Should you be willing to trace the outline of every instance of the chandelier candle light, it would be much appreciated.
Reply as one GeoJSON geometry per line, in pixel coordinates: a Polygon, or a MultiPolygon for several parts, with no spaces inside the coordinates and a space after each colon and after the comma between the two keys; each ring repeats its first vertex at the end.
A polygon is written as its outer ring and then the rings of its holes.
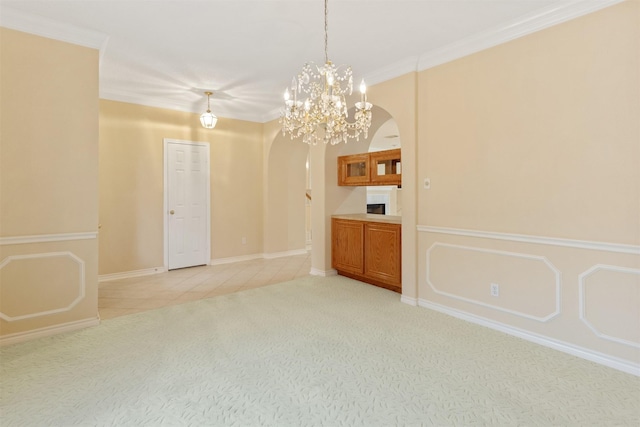
{"type": "Polygon", "coordinates": [[[328,58],[328,25],[327,0],[324,1],[324,9],[325,63],[322,67],[311,63],[306,63],[301,71],[292,81],[291,87],[286,89],[284,95],[285,105],[282,112],[280,121],[284,134],[290,133],[291,139],[302,137],[304,143],[316,145],[319,139],[334,145],[352,138],[358,139],[362,133],[366,139],[371,123],[371,114],[372,104],[366,101],[366,86],[363,79],[360,85],[361,99],[355,105],[356,109],[353,122],[348,121],[348,109],[345,97],[352,94],[353,88],[352,70],[350,66],[336,66],[328,58]],[[319,127],[324,129],[323,135],[318,134],[319,127]]]}

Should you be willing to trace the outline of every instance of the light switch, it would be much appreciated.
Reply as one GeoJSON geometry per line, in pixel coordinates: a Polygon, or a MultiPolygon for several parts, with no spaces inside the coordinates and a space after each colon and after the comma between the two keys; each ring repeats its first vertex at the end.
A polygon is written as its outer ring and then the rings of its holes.
{"type": "Polygon", "coordinates": [[[430,180],[429,178],[425,178],[424,181],[424,189],[430,189],[430,180]]]}

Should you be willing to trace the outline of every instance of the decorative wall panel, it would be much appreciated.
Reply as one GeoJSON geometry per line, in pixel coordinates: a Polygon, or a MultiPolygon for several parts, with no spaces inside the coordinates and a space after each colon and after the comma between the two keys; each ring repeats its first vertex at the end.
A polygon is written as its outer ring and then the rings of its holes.
{"type": "Polygon", "coordinates": [[[545,323],[560,313],[560,299],[561,273],[548,259],[542,256],[436,242],[428,250],[426,256],[427,270],[427,282],[434,292],[448,297],[545,323]],[[497,297],[491,294],[492,286],[497,286],[498,292],[497,297]]]}
{"type": "Polygon", "coordinates": [[[579,287],[580,319],[600,338],[634,347],[640,348],[640,313],[638,309],[640,305],[640,269],[635,269],[618,266],[598,264],[583,272],[579,277],[579,287]]]}
{"type": "Polygon", "coordinates": [[[0,318],[10,322],[69,311],[85,297],[85,265],[84,261],[69,251],[63,252],[51,252],[8,256],[0,264],[0,318]]]}

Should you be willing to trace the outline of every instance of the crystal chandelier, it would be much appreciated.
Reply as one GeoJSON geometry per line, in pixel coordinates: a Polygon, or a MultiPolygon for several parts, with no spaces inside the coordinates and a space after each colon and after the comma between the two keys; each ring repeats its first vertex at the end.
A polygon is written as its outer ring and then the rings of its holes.
{"type": "Polygon", "coordinates": [[[281,114],[280,122],[282,126],[283,134],[290,134],[291,139],[302,137],[304,143],[315,145],[320,140],[333,145],[342,142],[347,142],[351,138],[359,139],[362,133],[366,139],[371,122],[371,114],[372,104],[366,101],[366,86],[363,79],[360,85],[361,98],[359,102],[355,103],[354,122],[348,122],[348,109],[345,97],[352,94],[353,86],[352,70],[350,66],[336,66],[328,58],[328,25],[327,0],[324,1],[324,22],[325,64],[321,66],[306,62],[301,72],[292,80],[291,87],[286,89],[284,95],[285,105],[281,114]],[[319,128],[325,131],[319,133],[319,128]]]}

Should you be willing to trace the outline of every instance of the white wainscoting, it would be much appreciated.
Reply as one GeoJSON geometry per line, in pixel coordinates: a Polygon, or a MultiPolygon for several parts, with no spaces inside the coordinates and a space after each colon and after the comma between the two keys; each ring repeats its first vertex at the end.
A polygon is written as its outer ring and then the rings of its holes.
{"type": "Polygon", "coordinates": [[[640,255],[640,246],[603,242],[588,241],[550,237],[527,235],[472,230],[418,225],[416,229],[420,232],[424,232],[473,237],[488,239],[500,240],[567,247],[612,252],[640,255]]]}
{"type": "MultiPolygon", "coordinates": [[[[614,323],[606,333],[600,330],[590,317],[585,302],[589,293],[588,281],[596,273],[604,271],[636,275],[640,274],[640,269],[622,265],[615,265],[600,263],[591,266],[580,274],[576,281],[562,284],[562,268],[557,268],[544,256],[534,255],[447,243],[432,240],[429,248],[426,253],[426,281],[430,289],[437,294],[522,317],[532,318],[521,313],[510,311],[443,290],[430,279],[430,255],[435,248],[444,246],[475,251],[527,258],[545,263],[555,274],[557,279],[556,296],[557,314],[533,320],[547,321],[559,313],[561,305],[560,294],[560,286],[570,286],[571,292],[576,292],[579,306],[572,312],[579,313],[579,319],[597,338],[635,349],[640,348],[640,343],[622,336],[622,328],[615,334],[615,327],[624,328],[624,322],[614,323]]],[[[640,364],[571,343],[562,341],[500,322],[472,313],[427,300],[417,295],[418,306],[432,309],[475,323],[507,333],[626,372],[640,376],[640,364]]],[[[600,252],[610,260],[612,254],[620,254],[626,260],[623,264],[629,264],[629,255],[640,255],[640,246],[605,242],[598,242],[538,236],[491,232],[478,230],[460,229],[418,225],[417,230],[422,233],[427,233],[466,237],[579,249],[600,252]]],[[[637,283],[632,281],[627,283],[626,292],[630,293],[629,283],[637,283]]],[[[411,303],[408,299],[402,302],[411,303]]]]}
{"type": "Polygon", "coordinates": [[[436,242],[427,250],[426,257],[426,279],[427,283],[435,293],[469,303],[512,314],[517,316],[542,322],[546,322],[557,316],[560,312],[561,273],[546,257],[507,251],[501,251],[476,247],[458,245],[436,242]],[[443,247],[455,249],[463,251],[467,251],[525,259],[535,262],[541,262],[554,274],[554,286],[555,290],[552,296],[555,300],[555,309],[551,312],[542,317],[516,310],[510,309],[452,293],[437,288],[431,278],[431,255],[433,251],[439,247],[443,247]]]}
{"type": "Polygon", "coordinates": [[[638,376],[640,376],[640,365],[589,349],[585,348],[537,334],[478,316],[469,313],[454,309],[422,299],[418,299],[418,306],[430,309],[476,324],[496,330],[557,350],[588,360],[628,373],[638,376]]]}
{"type": "Polygon", "coordinates": [[[68,251],[56,252],[41,253],[22,255],[12,255],[5,258],[0,264],[0,270],[13,262],[18,262],[27,259],[60,258],[69,258],[78,265],[78,296],[66,306],[48,310],[30,313],[16,316],[10,316],[4,313],[0,312],[0,318],[6,321],[10,322],[22,320],[59,313],[69,311],[81,301],[85,296],[86,291],[85,272],[85,264],[83,260],[74,254],[68,251]]]}
{"type": "Polygon", "coordinates": [[[77,233],[47,234],[41,235],[18,236],[4,237],[0,237],[0,246],[7,245],[25,244],[32,243],[43,243],[65,241],[80,240],[93,239],[97,238],[98,232],[79,232],[77,233]]]}
{"type": "MultiPolygon", "coordinates": [[[[57,257],[71,259],[78,269],[77,274],[78,279],[77,288],[77,294],[74,299],[63,307],[19,315],[10,316],[5,313],[0,313],[0,318],[8,322],[12,322],[70,311],[76,305],[86,297],[86,276],[85,261],[77,255],[71,251],[52,251],[26,254],[16,254],[5,257],[0,263],[0,270],[14,262],[32,259],[43,259],[57,257]]],[[[99,317],[69,322],[28,331],[9,334],[0,337],[0,345],[8,345],[43,337],[76,330],[97,325],[100,321],[99,317]]],[[[98,231],[80,232],[20,236],[0,237],[0,246],[31,244],[42,244],[97,239],[98,231]]]]}
{"type": "MultiPolygon", "coordinates": [[[[78,294],[76,298],[67,305],[63,307],[16,316],[10,316],[5,313],[0,312],[0,317],[6,321],[10,322],[48,315],[69,311],[84,298],[86,290],[85,267],[85,261],[70,251],[59,251],[55,252],[47,252],[17,255],[11,255],[3,259],[0,263],[0,270],[13,262],[19,262],[20,260],[31,259],[59,257],[70,258],[78,267],[78,294]]],[[[48,243],[67,241],[85,240],[97,238],[98,232],[81,232],[35,235],[3,237],[0,238],[0,246],[27,244],[48,243]]]]}
{"type": "MultiPolygon", "coordinates": [[[[598,337],[606,340],[634,347],[640,349],[640,342],[636,342],[606,334],[599,331],[597,327],[587,318],[586,301],[587,292],[585,284],[588,277],[599,271],[610,271],[627,274],[640,275],[640,269],[636,269],[618,266],[598,264],[593,266],[579,275],[579,316],[581,321],[598,337]]],[[[640,286],[640,280],[636,283],[640,286]]]]}

